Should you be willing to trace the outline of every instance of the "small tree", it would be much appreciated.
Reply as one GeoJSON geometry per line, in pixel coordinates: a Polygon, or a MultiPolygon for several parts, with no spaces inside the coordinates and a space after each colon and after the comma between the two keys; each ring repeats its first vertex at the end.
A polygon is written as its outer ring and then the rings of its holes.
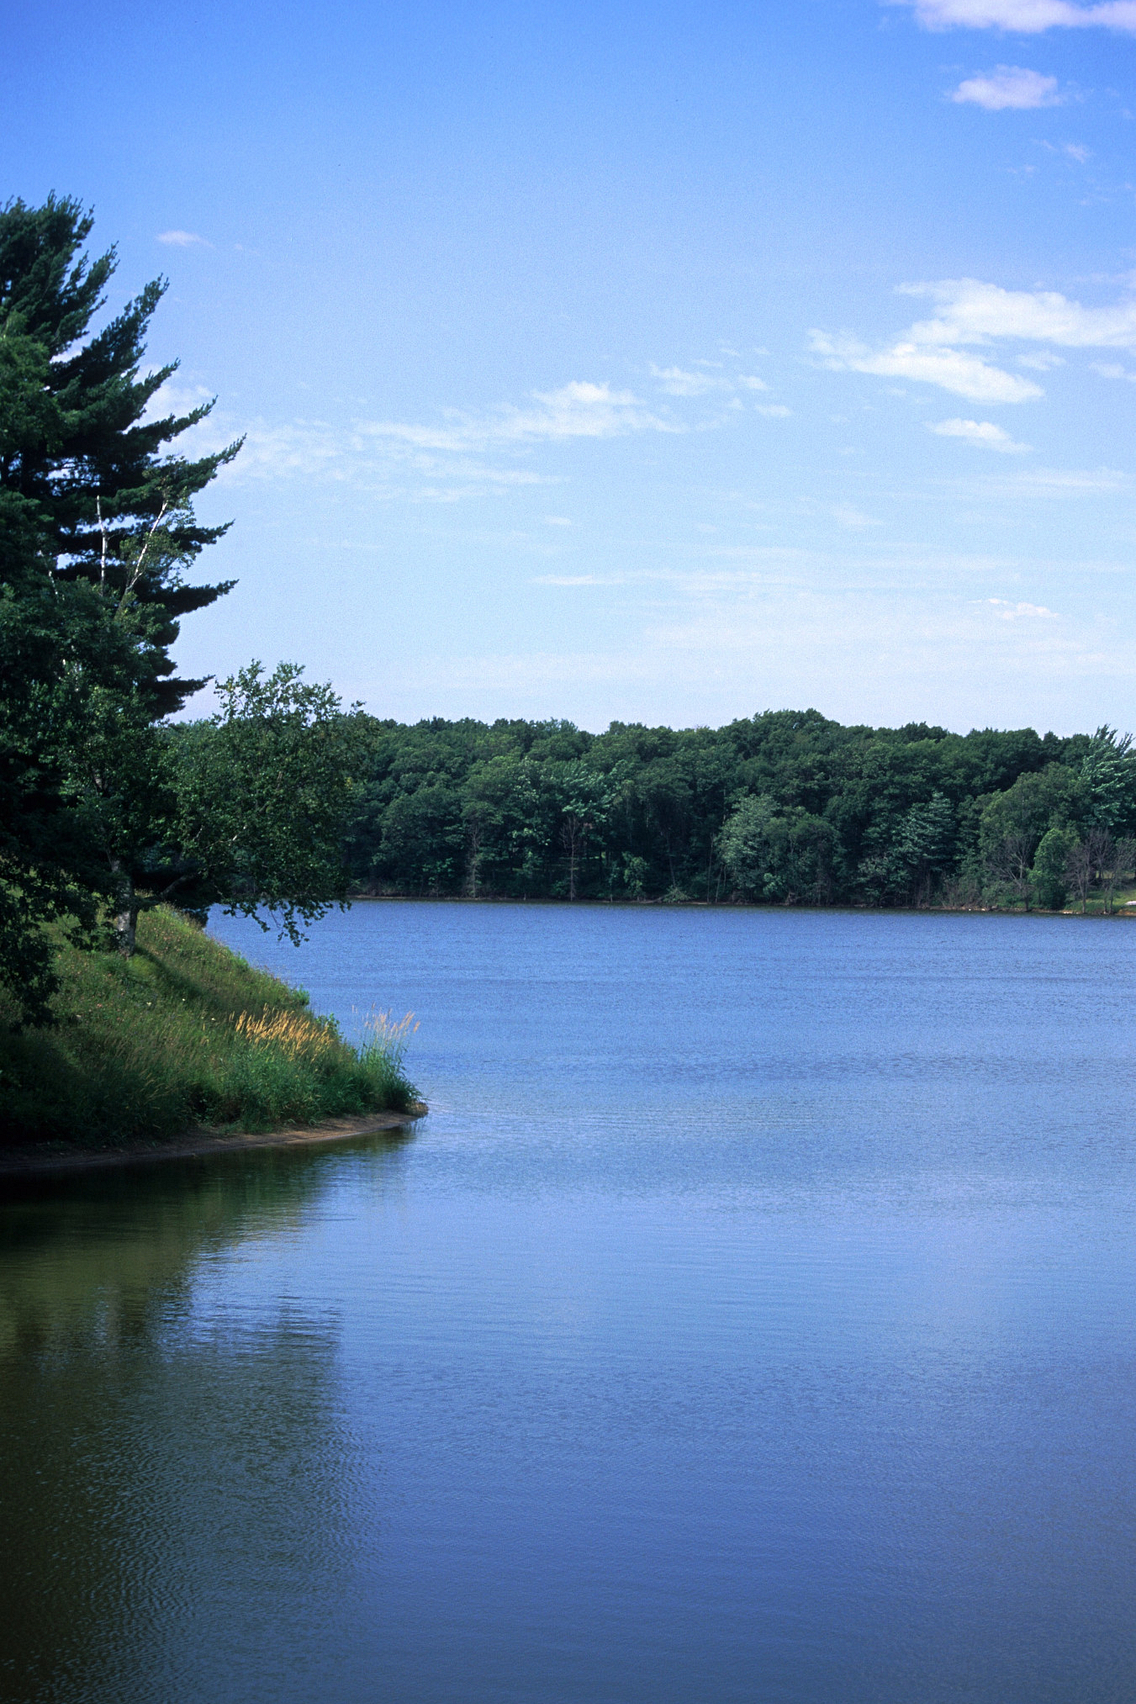
{"type": "Polygon", "coordinates": [[[283,663],[269,676],[256,661],[217,687],[223,709],[208,721],[169,733],[169,776],[176,803],[173,879],[150,902],[182,895],[178,902],[199,910],[216,902],[229,913],[257,917],[263,907],[279,915],[284,933],[298,942],[301,923],[311,922],[347,897],[347,873],[343,845],[362,748],[356,715],[343,713],[340,701],[328,684],[304,683],[299,665],[283,663]]]}
{"type": "Polygon", "coordinates": [[[802,901],[823,904],[831,898],[831,865],[835,836],[830,824],[798,807],[779,808],[776,801],[767,795],[749,795],[738,802],[719,834],[720,857],[737,893],[746,898],[794,904],[802,901]]]}
{"type": "Polygon", "coordinates": [[[1100,871],[1100,884],[1107,912],[1111,914],[1117,888],[1136,868],[1136,838],[1126,836],[1113,840],[1107,866],[1100,871]]]}
{"type": "Polygon", "coordinates": [[[1054,826],[1048,830],[1039,843],[1029,874],[1029,879],[1034,901],[1040,908],[1048,910],[1062,910],[1068,897],[1070,859],[1079,842],[1075,831],[1071,828],[1054,826]]]}
{"type": "Polygon", "coordinates": [[[989,853],[987,859],[987,875],[997,897],[1023,901],[1026,911],[1030,909],[1032,890],[1030,878],[1036,841],[1031,832],[1017,831],[1006,835],[989,853]]]}
{"type": "Polygon", "coordinates": [[[906,869],[912,902],[917,906],[929,903],[933,890],[953,861],[956,831],[955,812],[949,800],[936,790],[928,802],[911,807],[901,820],[892,850],[894,860],[906,869]]]}
{"type": "Polygon", "coordinates": [[[577,900],[579,869],[587,842],[606,819],[613,801],[613,791],[608,778],[589,768],[582,760],[552,763],[548,780],[559,819],[558,833],[568,864],[568,900],[577,900]]]}
{"type": "Polygon", "coordinates": [[[1080,900],[1082,913],[1087,912],[1087,899],[1098,879],[1101,871],[1112,863],[1114,855],[1114,842],[1107,828],[1097,827],[1091,829],[1083,841],[1079,841],[1070,852],[1067,865],[1067,872],[1070,886],[1076,898],[1080,900]]]}
{"type": "Polygon", "coordinates": [[[1090,821],[1110,831],[1131,817],[1136,806],[1136,752],[1132,751],[1133,735],[1118,736],[1115,730],[1104,724],[1096,730],[1080,766],[1080,778],[1087,797],[1090,821]]]}

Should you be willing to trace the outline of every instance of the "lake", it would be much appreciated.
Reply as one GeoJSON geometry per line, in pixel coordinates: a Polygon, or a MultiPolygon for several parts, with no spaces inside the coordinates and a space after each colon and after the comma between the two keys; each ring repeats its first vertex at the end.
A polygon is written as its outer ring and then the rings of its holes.
{"type": "Polygon", "coordinates": [[[296,950],[244,922],[216,919],[220,938],[300,984],[353,1035],[373,1005],[421,1020],[407,1062],[432,1111],[406,1132],[303,1151],[261,1150],[28,1187],[0,1210],[0,1445],[4,1486],[0,1698],[154,1704],[1127,1704],[1136,1694],[1136,931],[1123,921],[1001,916],[382,902],[327,917],[296,950]]]}

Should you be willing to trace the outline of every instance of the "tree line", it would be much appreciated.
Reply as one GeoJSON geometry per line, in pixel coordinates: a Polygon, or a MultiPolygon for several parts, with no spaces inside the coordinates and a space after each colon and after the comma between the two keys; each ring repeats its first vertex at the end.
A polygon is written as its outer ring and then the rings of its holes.
{"type": "Polygon", "coordinates": [[[920,723],[895,729],[845,726],[810,710],[768,712],[721,727],[683,730],[619,723],[596,735],[564,722],[426,720],[410,726],[359,716],[359,762],[344,854],[354,890],[379,894],[902,906],[946,905],[1061,908],[1100,889],[1107,904],[1136,866],[1136,758],[1129,739],[1108,727],[1066,738],[1025,730],[954,732],[920,723]]]}

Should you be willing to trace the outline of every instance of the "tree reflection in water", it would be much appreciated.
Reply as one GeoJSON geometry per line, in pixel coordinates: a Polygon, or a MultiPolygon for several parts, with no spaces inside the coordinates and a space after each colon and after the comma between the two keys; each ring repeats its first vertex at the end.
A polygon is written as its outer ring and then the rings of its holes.
{"type": "MultiPolygon", "coordinates": [[[[310,1632],[299,1604],[316,1620],[333,1600],[347,1560],[352,1451],[336,1403],[337,1312],[304,1309],[284,1295],[243,1301],[241,1313],[202,1300],[215,1264],[256,1255],[256,1244],[299,1229],[328,1187],[332,1152],[286,1148],[86,1176],[62,1186],[24,1186],[23,1199],[0,1206],[0,1434],[3,1438],[3,1549],[0,1572],[5,1631],[0,1637],[0,1697],[9,1700],[152,1700],[186,1696],[185,1655],[210,1647],[211,1625],[240,1596],[246,1651],[256,1651],[265,1692],[310,1632]]],[[[391,1150],[401,1144],[398,1134],[366,1143],[391,1150]]]]}

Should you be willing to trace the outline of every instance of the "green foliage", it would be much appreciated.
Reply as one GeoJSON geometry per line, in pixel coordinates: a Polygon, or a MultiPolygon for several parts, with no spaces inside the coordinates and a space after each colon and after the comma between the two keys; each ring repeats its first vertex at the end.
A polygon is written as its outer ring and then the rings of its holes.
{"type": "MultiPolygon", "coordinates": [[[[1117,765],[1127,780],[1128,747],[1108,730],[1066,741],[1029,730],[978,730],[964,736],[916,723],[896,730],[842,726],[813,712],[770,712],[717,729],[676,730],[615,723],[598,736],[562,723],[426,721],[410,727],[360,717],[359,786],[346,844],[351,877],[362,890],[399,893],[650,899],[889,905],[1037,903],[1029,877],[1039,842],[1052,825],[1087,832],[1117,765]]],[[[1136,828],[1135,791],[1120,816],[1118,826],[1136,828]]]]}
{"type": "Polygon", "coordinates": [[[282,663],[269,675],[256,661],[218,685],[222,709],[209,721],[167,730],[165,737],[166,774],[173,818],[174,847],[168,862],[172,877],[165,891],[198,910],[219,902],[227,912],[255,915],[262,906],[276,912],[288,936],[299,939],[298,921],[310,922],[347,895],[347,879],[342,850],[361,752],[358,718],[342,711],[341,702],[328,685],[304,682],[300,666],[282,663]]]}
{"type": "Polygon", "coordinates": [[[1112,831],[1120,824],[1131,820],[1136,806],[1136,754],[1132,750],[1132,735],[1118,738],[1116,731],[1105,725],[1097,729],[1081,761],[1079,776],[1085,799],[1087,818],[1090,824],[1112,831]]]}
{"type": "Polygon", "coordinates": [[[113,250],[91,263],[82,251],[92,220],[76,201],[51,197],[38,209],[15,199],[0,209],[0,984],[15,992],[22,1021],[45,1022],[55,981],[43,925],[59,921],[76,941],[93,942],[100,906],[106,902],[132,916],[132,882],[141,847],[160,839],[171,804],[162,782],[154,721],[180,705],[201,682],[177,681],[169,654],[182,614],[213,602],[228,586],[187,587],[184,572],[224,528],[201,528],[194,519],[191,501],[238,448],[190,461],[167,448],[209,408],[150,422],[143,417],[173,365],[141,376],[147,326],[165,286],[157,280],[99,331],[91,330],[115,265],[113,250]]]}
{"type": "Polygon", "coordinates": [[[328,687],[303,683],[301,669],[289,663],[268,675],[255,663],[221,686],[222,713],[183,733],[162,720],[203,682],[175,680],[169,652],[184,614],[214,602],[229,584],[190,587],[185,577],[202,550],[226,529],[198,526],[192,501],[240,445],[193,460],[170,448],[212,405],[150,421],[148,408],[174,364],[142,376],[147,326],[166,286],[156,280],[99,331],[91,328],[114,270],[113,251],[91,262],[82,252],[92,220],[76,201],[50,197],[41,208],[14,201],[0,210],[0,907],[0,983],[15,994],[19,1021],[46,1023],[56,982],[45,924],[65,930],[74,944],[95,944],[100,917],[110,913],[123,952],[132,952],[139,911],[171,898],[199,913],[218,901],[232,912],[276,908],[289,935],[346,893],[342,846],[358,751],[354,722],[328,687]]]}
{"type": "Polygon", "coordinates": [[[720,835],[722,861],[737,891],[746,898],[787,902],[825,903],[832,896],[831,867],[835,834],[830,824],[795,805],[781,811],[767,794],[744,798],[732,813],[720,835]]]}
{"type": "MultiPolygon", "coordinates": [[[[982,810],[978,830],[978,850],[987,896],[996,903],[1023,903],[1028,910],[1037,888],[1031,875],[1041,840],[1051,828],[1082,828],[1088,811],[1087,789],[1078,770],[1053,762],[1042,769],[1022,775],[1010,787],[986,800],[982,810]]],[[[1079,842],[1079,835],[1074,831],[1073,840],[1079,842]]]]}
{"type": "Polygon", "coordinates": [[[56,582],[86,581],[117,601],[129,599],[137,605],[149,655],[149,698],[158,715],[177,709],[202,682],[174,681],[168,652],[182,615],[212,602],[230,586],[188,587],[182,572],[225,527],[201,528],[193,516],[192,501],[240,445],[192,461],[167,452],[166,446],[208,414],[213,404],[146,421],[149,403],[178,366],[173,362],[141,376],[148,325],[167,285],[156,279],[99,331],[90,330],[117,262],[113,249],[92,262],[81,252],[94,220],[76,199],[51,197],[39,208],[14,199],[0,209],[0,495],[40,531],[50,578],[56,582]]]}
{"type": "MultiPolygon", "coordinates": [[[[138,951],[129,959],[113,951],[80,952],[63,945],[58,952],[57,1025],[14,1032],[0,1025],[0,1091],[4,1104],[7,1141],[59,1139],[93,1145],[139,1137],[161,1139],[201,1124],[252,1130],[386,1109],[407,1110],[416,1095],[401,1069],[406,1028],[373,1030],[368,1043],[358,1051],[341,1040],[333,1022],[311,1017],[305,996],[252,967],[173,912],[157,909],[140,919],[138,951]]],[[[13,1014],[14,1002],[0,995],[0,1020],[13,1014]]]]}
{"type": "Polygon", "coordinates": [[[24,1017],[42,1022],[54,983],[49,947],[40,925],[57,919],[69,918],[73,939],[92,939],[100,900],[109,892],[110,871],[75,804],[79,755],[95,735],[100,705],[137,699],[137,651],[132,633],[94,589],[82,583],[20,585],[19,564],[5,559],[4,504],[0,493],[0,561],[6,573],[0,591],[0,983],[19,991],[24,1017]]]}
{"type": "Polygon", "coordinates": [[[1060,910],[1066,905],[1069,889],[1069,866],[1074,853],[1080,844],[1076,829],[1056,825],[1047,829],[1039,841],[1029,873],[1029,881],[1034,903],[1043,909],[1060,910]]]}

